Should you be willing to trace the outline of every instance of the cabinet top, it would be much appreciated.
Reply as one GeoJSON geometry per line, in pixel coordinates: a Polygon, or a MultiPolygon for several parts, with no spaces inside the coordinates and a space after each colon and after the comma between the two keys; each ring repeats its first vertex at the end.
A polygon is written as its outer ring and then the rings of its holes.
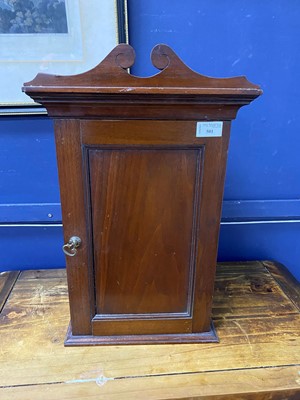
{"type": "MultiPolygon", "coordinates": [[[[260,87],[249,82],[244,76],[229,78],[213,78],[196,73],[183,63],[170,47],[160,44],[154,47],[151,54],[152,64],[161,71],[150,77],[139,77],[129,74],[128,69],[134,64],[135,54],[133,48],[125,44],[120,44],[113,49],[102,62],[87,72],[71,76],[62,76],[39,73],[33,80],[24,84],[22,90],[37,102],[42,104],[47,108],[49,115],[62,117],[81,116],[80,107],[85,107],[91,117],[97,116],[101,117],[118,116],[117,108],[129,106],[130,111],[135,106],[147,105],[149,112],[159,107],[161,112],[154,113],[154,117],[170,118],[170,106],[177,108],[185,108],[189,105],[198,106],[205,105],[211,107],[216,104],[220,113],[220,105],[225,105],[231,109],[232,113],[227,110],[227,119],[233,119],[239,107],[248,104],[262,93],[260,87]],[[90,108],[92,102],[94,106],[94,113],[90,108]],[[69,109],[76,104],[76,109],[69,109]],[[105,103],[107,112],[103,109],[105,103]],[[69,104],[68,110],[64,105],[69,104]]],[[[206,113],[206,119],[212,119],[217,110],[216,108],[212,113],[206,113]]],[[[187,113],[185,118],[179,119],[193,119],[194,115],[187,113]]],[[[149,118],[143,112],[139,118],[149,118]]],[[[131,114],[127,109],[126,115],[129,119],[131,114]]],[[[132,118],[138,118],[135,109],[135,114],[132,118]]],[[[215,115],[219,118],[223,115],[215,115]]]]}

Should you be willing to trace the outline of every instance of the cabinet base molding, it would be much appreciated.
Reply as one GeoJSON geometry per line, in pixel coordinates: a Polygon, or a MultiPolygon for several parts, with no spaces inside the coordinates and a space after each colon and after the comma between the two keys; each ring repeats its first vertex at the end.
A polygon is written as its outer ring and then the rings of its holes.
{"type": "Polygon", "coordinates": [[[72,327],[70,323],[68,329],[64,345],[67,346],[83,346],[106,345],[127,345],[150,344],[194,343],[218,343],[219,339],[216,333],[213,323],[211,322],[210,330],[206,332],[198,333],[175,334],[171,334],[131,335],[96,336],[90,335],[72,335],[72,327]]]}

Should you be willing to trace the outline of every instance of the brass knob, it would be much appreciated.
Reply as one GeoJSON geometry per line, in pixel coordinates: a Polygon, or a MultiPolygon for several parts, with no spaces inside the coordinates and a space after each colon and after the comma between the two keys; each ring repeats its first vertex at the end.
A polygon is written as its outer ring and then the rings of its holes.
{"type": "Polygon", "coordinates": [[[76,236],[72,236],[67,243],[62,246],[62,249],[65,254],[72,257],[76,255],[77,253],[77,249],[81,244],[81,240],[80,238],[76,236]]]}

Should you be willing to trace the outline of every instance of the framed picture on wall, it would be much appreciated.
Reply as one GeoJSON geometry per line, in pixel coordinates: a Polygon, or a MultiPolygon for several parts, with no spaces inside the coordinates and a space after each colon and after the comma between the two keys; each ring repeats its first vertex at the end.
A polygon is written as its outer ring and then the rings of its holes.
{"type": "Polygon", "coordinates": [[[0,114],[4,115],[21,114],[42,114],[46,111],[33,101],[20,90],[24,82],[32,80],[38,72],[63,75],[72,75],[86,71],[92,68],[119,43],[128,42],[127,17],[126,0],[0,0],[0,114]]]}

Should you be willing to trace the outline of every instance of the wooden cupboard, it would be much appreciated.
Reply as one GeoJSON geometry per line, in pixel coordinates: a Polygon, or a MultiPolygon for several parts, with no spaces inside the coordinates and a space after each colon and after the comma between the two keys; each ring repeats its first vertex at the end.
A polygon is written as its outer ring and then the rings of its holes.
{"type": "Polygon", "coordinates": [[[211,322],[211,310],[224,180],[231,121],[241,106],[248,104],[262,93],[260,88],[243,77],[220,79],[203,76],[189,69],[167,45],[157,45],[152,52],[152,64],[162,71],[148,79],[129,75],[128,69],[134,63],[134,50],[128,45],[119,45],[95,68],[83,74],[72,76],[59,76],[40,74],[32,81],[24,84],[23,90],[37,102],[43,104],[54,121],[62,207],[69,294],[71,321],[65,345],[204,342],[218,340],[211,322]]]}

